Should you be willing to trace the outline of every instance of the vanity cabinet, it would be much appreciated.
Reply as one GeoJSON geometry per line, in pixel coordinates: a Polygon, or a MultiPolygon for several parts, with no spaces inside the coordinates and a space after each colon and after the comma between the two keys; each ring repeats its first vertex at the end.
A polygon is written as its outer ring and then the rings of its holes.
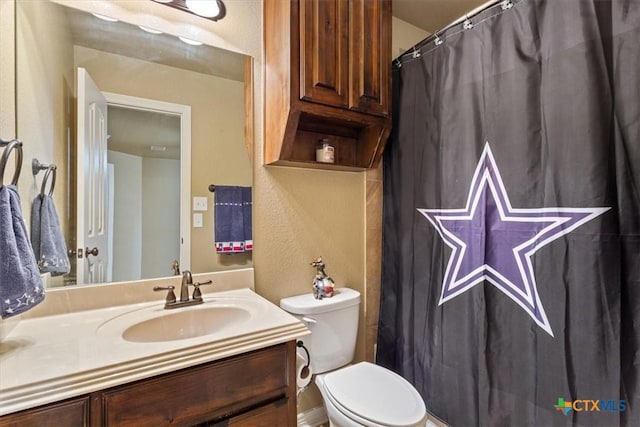
{"type": "Polygon", "coordinates": [[[364,169],[378,166],[391,126],[391,0],[292,0],[264,2],[265,78],[265,163],[270,164],[339,169],[364,169]],[[335,160],[333,164],[315,162],[315,149],[321,139],[326,138],[335,149],[335,160]]]}
{"type": "Polygon", "coordinates": [[[295,380],[295,342],[287,343],[169,373],[100,391],[61,403],[57,403],[8,415],[0,418],[0,427],[33,425],[44,426],[168,426],[292,426],[296,424],[295,380]]]}

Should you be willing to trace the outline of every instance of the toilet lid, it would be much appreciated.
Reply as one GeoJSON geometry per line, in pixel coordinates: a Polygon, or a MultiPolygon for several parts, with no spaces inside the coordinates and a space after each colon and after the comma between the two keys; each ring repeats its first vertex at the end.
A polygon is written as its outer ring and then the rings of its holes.
{"type": "Polygon", "coordinates": [[[362,362],[327,374],[324,379],[325,388],[334,402],[347,411],[363,419],[368,420],[373,423],[393,427],[413,426],[423,420],[426,413],[426,408],[423,400],[415,388],[406,380],[400,376],[382,367],[366,362],[362,362]]]}

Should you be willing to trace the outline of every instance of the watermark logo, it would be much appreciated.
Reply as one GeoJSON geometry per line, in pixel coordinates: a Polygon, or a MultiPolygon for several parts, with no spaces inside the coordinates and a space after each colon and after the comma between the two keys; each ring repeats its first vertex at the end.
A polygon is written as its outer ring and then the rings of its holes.
{"type": "Polygon", "coordinates": [[[557,411],[563,412],[564,415],[567,415],[572,409],[572,404],[571,402],[567,402],[562,398],[558,398],[558,401],[556,405],[554,405],[557,411]]]}
{"type": "Polygon", "coordinates": [[[603,411],[616,412],[623,412],[627,409],[626,400],[603,400],[583,399],[579,399],[571,401],[565,401],[564,398],[558,398],[557,403],[553,406],[556,410],[561,412],[566,416],[570,411],[581,412],[599,412],[603,411]]]}

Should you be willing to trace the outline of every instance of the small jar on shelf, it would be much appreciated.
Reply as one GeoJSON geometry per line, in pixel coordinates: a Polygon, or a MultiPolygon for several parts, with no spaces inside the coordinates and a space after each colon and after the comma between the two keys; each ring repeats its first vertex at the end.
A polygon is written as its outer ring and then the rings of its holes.
{"type": "Polygon", "coordinates": [[[329,140],[325,138],[319,141],[321,142],[316,146],[316,161],[323,163],[334,163],[335,159],[335,149],[331,144],[330,146],[329,140]]]}

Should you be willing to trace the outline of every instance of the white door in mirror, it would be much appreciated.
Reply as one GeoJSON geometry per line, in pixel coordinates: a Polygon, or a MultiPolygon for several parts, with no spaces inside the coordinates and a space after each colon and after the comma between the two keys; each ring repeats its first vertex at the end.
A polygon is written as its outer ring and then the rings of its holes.
{"type": "Polygon", "coordinates": [[[77,148],[77,171],[84,171],[77,183],[78,194],[84,196],[85,203],[77,203],[77,224],[78,248],[77,283],[99,283],[111,280],[111,265],[108,246],[110,224],[108,212],[107,133],[107,102],[103,95],[84,68],[78,68],[77,73],[77,148]]]}

